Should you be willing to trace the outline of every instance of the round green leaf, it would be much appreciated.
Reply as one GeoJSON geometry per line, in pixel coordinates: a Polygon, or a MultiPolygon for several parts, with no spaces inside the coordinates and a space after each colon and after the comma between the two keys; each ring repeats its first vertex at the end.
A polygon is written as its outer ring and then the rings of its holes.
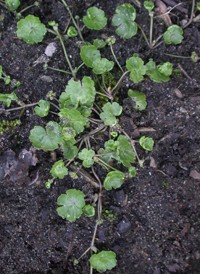
{"type": "Polygon", "coordinates": [[[58,146],[62,139],[61,136],[61,128],[58,123],[51,121],[46,125],[46,129],[40,126],[36,126],[30,131],[30,135],[29,138],[35,148],[42,149],[46,151],[52,151],[58,148],[58,146]]]}
{"type": "Polygon", "coordinates": [[[134,7],[130,4],[128,2],[117,7],[115,14],[112,19],[112,25],[116,27],[117,27],[116,32],[119,36],[125,39],[128,39],[132,37],[137,34],[137,30],[138,28],[136,23],[135,22],[136,15],[136,11],[134,7]]]}
{"type": "Polygon", "coordinates": [[[96,7],[90,7],[87,11],[87,15],[83,17],[83,22],[87,28],[96,30],[100,30],[104,28],[106,26],[107,22],[107,18],[105,16],[105,12],[102,10],[96,7]]]}
{"type": "Polygon", "coordinates": [[[15,11],[20,5],[20,1],[18,0],[5,0],[5,3],[10,11],[15,11]]]}
{"type": "Polygon", "coordinates": [[[93,217],[95,214],[95,208],[93,206],[89,205],[85,205],[83,208],[83,212],[85,216],[89,217],[93,217]]]}
{"type": "Polygon", "coordinates": [[[139,143],[142,148],[148,151],[152,151],[153,149],[154,144],[154,140],[152,138],[143,136],[139,139],[139,143]]]}
{"type": "Polygon", "coordinates": [[[89,260],[92,267],[93,268],[99,272],[105,272],[105,271],[113,269],[116,265],[117,264],[116,255],[113,251],[102,251],[100,252],[92,255],[89,260]]]}
{"type": "Polygon", "coordinates": [[[40,100],[38,103],[39,106],[36,106],[34,109],[34,110],[36,114],[37,115],[41,117],[45,117],[49,114],[50,106],[50,102],[45,100],[40,100]]]}
{"type": "Polygon", "coordinates": [[[100,59],[101,58],[100,51],[96,49],[96,47],[92,45],[86,45],[81,48],[80,53],[81,58],[85,65],[91,68],[93,68],[93,63],[96,59],[100,59]]]}
{"type": "Polygon", "coordinates": [[[74,26],[70,26],[67,31],[67,33],[68,37],[72,38],[77,36],[78,34],[78,33],[75,27],[74,26]]]}
{"type": "Polygon", "coordinates": [[[112,171],[110,172],[109,172],[104,180],[104,183],[103,184],[105,189],[108,190],[120,188],[123,182],[124,178],[124,173],[123,173],[119,171],[112,171]]]}
{"type": "Polygon", "coordinates": [[[148,11],[152,11],[154,9],[154,5],[153,1],[149,0],[145,1],[144,2],[144,8],[148,10],[148,11]]]}
{"type": "Polygon", "coordinates": [[[94,150],[90,149],[89,150],[85,148],[80,152],[79,151],[78,158],[83,161],[83,166],[87,168],[90,168],[94,163],[94,159],[92,158],[96,155],[95,154],[94,150]]]}
{"type": "Polygon", "coordinates": [[[116,116],[117,116],[121,115],[122,111],[122,108],[118,103],[114,102],[112,103],[108,102],[102,107],[103,111],[100,115],[100,117],[104,122],[104,124],[109,126],[113,126],[117,124],[117,121],[116,116]]]}
{"type": "Polygon", "coordinates": [[[50,171],[51,175],[55,178],[63,179],[68,173],[68,169],[66,168],[64,163],[63,160],[58,160],[60,161],[55,162],[50,171]]]}
{"type": "Polygon", "coordinates": [[[162,74],[166,76],[168,76],[172,75],[173,69],[173,64],[169,62],[166,62],[160,65],[158,65],[158,71],[162,74]]]}
{"type": "Polygon", "coordinates": [[[93,62],[92,67],[93,65],[93,72],[96,74],[103,74],[113,69],[114,63],[113,61],[109,61],[109,60],[105,58],[100,58],[102,59],[97,59],[93,62]]]}
{"type": "Polygon", "coordinates": [[[40,19],[37,17],[33,15],[29,15],[24,18],[18,21],[17,26],[17,36],[24,41],[29,44],[33,44],[38,43],[42,41],[47,31],[45,25],[41,23],[40,19]]]}
{"type": "Polygon", "coordinates": [[[142,81],[144,79],[143,75],[144,76],[146,72],[146,68],[144,64],[144,61],[136,54],[133,55],[133,56],[126,60],[126,67],[130,73],[130,78],[134,83],[138,83],[142,81]]]}
{"type": "Polygon", "coordinates": [[[57,210],[58,215],[64,219],[69,220],[67,221],[73,222],[81,216],[83,211],[83,207],[85,206],[85,202],[84,198],[85,196],[83,192],[79,190],[75,189],[70,189],[66,191],[66,194],[62,194],[58,197],[57,202],[58,207],[57,210]]]}
{"type": "Polygon", "coordinates": [[[183,36],[183,30],[180,26],[176,25],[172,25],[168,27],[167,31],[163,34],[163,38],[166,44],[174,44],[176,45],[181,43],[184,37],[183,36]]]}

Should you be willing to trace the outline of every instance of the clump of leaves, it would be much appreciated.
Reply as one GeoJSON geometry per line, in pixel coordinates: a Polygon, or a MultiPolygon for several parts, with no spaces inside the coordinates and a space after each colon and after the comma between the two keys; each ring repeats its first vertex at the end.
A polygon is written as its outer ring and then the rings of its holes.
{"type": "Polygon", "coordinates": [[[176,45],[181,44],[182,41],[184,37],[183,36],[183,30],[180,26],[176,25],[172,25],[168,27],[167,31],[164,32],[163,37],[164,40],[166,44],[172,44],[176,45]]]}
{"type": "Polygon", "coordinates": [[[35,44],[41,42],[42,42],[43,39],[47,31],[47,30],[44,24],[42,23],[41,22],[39,18],[33,15],[29,15],[24,18],[18,21],[17,26],[17,37],[29,44],[35,44]]]}
{"type": "Polygon", "coordinates": [[[173,70],[173,66],[170,62],[166,62],[162,64],[157,66],[155,62],[151,59],[150,59],[148,63],[146,65],[146,70],[147,68],[146,74],[149,76],[152,81],[159,83],[165,82],[169,81],[170,77],[172,74],[173,70]]]}
{"type": "Polygon", "coordinates": [[[134,7],[130,4],[129,3],[125,3],[119,6],[118,6],[112,19],[112,24],[115,28],[116,26],[116,33],[121,37],[125,39],[128,39],[136,35],[137,33],[137,25],[135,21],[136,17],[136,11],[134,7]]]}
{"type": "Polygon", "coordinates": [[[96,7],[90,7],[87,11],[87,15],[83,17],[83,22],[86,27],[90,29],[96,30],[100,30],[104,28],[106,26],[107,22],[107,18],[105,16],[105,12],[102,10],[96,7]]]}
{"type": "Polygon", "coordinates": [[[101,273],[106,271],[109,270],[114,269],[112,268],[116,267],[117,262],[116,258],[116,254],[112,251],[102,251],[100,252],[92,255],[89,260],[92,267],[93,268],[99,272],[101,273]]]}

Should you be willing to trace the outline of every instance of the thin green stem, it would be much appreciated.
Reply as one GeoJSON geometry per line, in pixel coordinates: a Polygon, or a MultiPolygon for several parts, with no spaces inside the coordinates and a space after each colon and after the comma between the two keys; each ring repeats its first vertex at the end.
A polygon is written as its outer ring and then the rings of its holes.
{"type": "Polygon", "coordinates": [[[153,26],[154,16],[154,12],[149,12],[150,20],[150,35],[149,42],[151,46],[152,48],[153,46],[153,26]]]}
{"type": "Polygon", "coordinates": [[[55,68],[47,66],[47,70],[48,69],[56,71],[70,75],[72,75],[72,73],[71,72],[60,69],[55,68]]]}
{"type": "Polygon", "coordinates": [[[111,94],[116,90],[123,80],[125,76],[129,73],[129,71],[125,71],[127,72],[124,72],[122,76],[120,78],[117,83],[112,89],[110,92],[111,94]]]}
{"type": "Polygon", "coordinates": [[[60,41],[61,45],[62,46],[66,61],[67,61],[69,67],[71,72],[74,79],[76,79],[76,75],[74,69],[73,69],[69,58],[64,44],[62,37],[57,29],[55,32],[60,41]]]}
{"type": "Polygon", "coordinates": [[[165,55],[176,58],[187,59],[191,59],[191,55],[190,57],[188,56],[181,56],[172,54],[164,53],[164,55],[165,55]]]}
{"type": "Polygon", "coordinates": [[[118,61],[118,60],[115,54],[113,49],[112,44],[110,46],[111,52],[115,61],[123,74],[124,72],[119,62],[118,61]]]}
{"type": "Polygon", "coordinates": [[[95,154],[94,160],[95,162],[103,166],[107,169],[111,169],[117,171],[119,170],[111,166],[105,162],[96,155],[95,154]]]}
{"type": "Polygon", "coordinates": [[[70,9],[68,5],[65,0],[60,0],[63,4],[67,10],[73,23],[77,30],[80,38],[84,43],[84,40],[81,32],[79,27],[76,22],[70,9]]]}
{"type": "Polygon", "coordinates": [[[0,109],[0,112],[6,112],[4,113],[9,112],[10,112],[23,109],[30,107],[32,107],[38,105],[38,103],[30,103],[32,104],[28,104],[23,106],[12,108],[6,110],[4,109],[0,109]]]}
{"type": "Polygon", "coordinates": [[[60,111],[60,109],[57,105],[52,102],[49,103],[56,108],[56,109],[60,111]]]}
{"type": "Polygon", "coordinates": [[[34,4],[36,3],[33,4],[23,9],[19,12],[17,13],[21,14],[28,10],[29,9],[33,7],[34,7],[38,6],[34,4]]]}

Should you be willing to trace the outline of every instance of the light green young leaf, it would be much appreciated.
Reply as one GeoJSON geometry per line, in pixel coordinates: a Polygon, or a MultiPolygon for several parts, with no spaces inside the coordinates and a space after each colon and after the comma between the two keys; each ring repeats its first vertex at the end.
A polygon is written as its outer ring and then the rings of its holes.
{"type": "Polygon", "coordinates": [[[2,102],[6,107],[10,107],[12,101],[17,101],[18,99],[17,95],[13,92],[10,94],[8,94],[0,93],[0,102],[2,102]]]}
{"type": "Polygon", "coordinates": [[[85,205],[83,208],[83,214],[88,217],[93,217],[95,214],[95,210],[94,206],[89,205],[85,205]]]}
{"type": "Polygon", "coordinates": [[[184,37],[183,36],[183,30],[180,26],[176,25],[172,25],[168,27],[167,31],[165,31],[164,35],[163,33],[163,38],[166,44],[172,44],[176,45],[181,44],[182,41],[184,37]]]}
{"type": "Polygon", "coordinates": [[[126,136],[122,135],[119,135],[118,140],[117,138],[118,143],[117,152],[118,157],[118,161],[120,161],[124,166],[129,167],[131,166],[131,163],[134,163],[136,158],[135,152],[134,152],[131,144],[129,140],[126,136]]]}
{"type": "Polygon", "coordinates": [[[105,16],[105,12],[102,10],[96,7],[89,7],[87,11],[87,15],[83,17],[83,22],[86,27],[90,29],[96,30],[100,30],[104,28],[106,26],[107,22],[107,18],[105,16]]]}
{"type": "Polygon", "coordinates": [[[94,85],[94,81],[89,77],[88,76],[84,76],[82,80],[82,84],[80,81],[74,81],[73,79],[69,80],[65,90],[66,93],[70,98],[71,103],[75,106],[76,106],[79,104],[91,107],[94,101],[96,92],[94,85]]]}
{"type": "Polygon", "coordinates": [[[148,63],[146,65],[146,73],[152,81],[157,82],[155,83],[160,83],[169,81],[169,76],[167,76],[161,73],[160,72],[157,67],[155,63],[151,58],[148,63]]]}
{"type": "Polygon", "coordinates": [[[77,135],[78,134],[82,132],[87,123],[87,121],[85,117],[81,115],[81,114],[78,110],[74,109],[70,109],[64,108],[63,110],[62,108],[59,114],[59,115],[61,119],[61,123],[64,125],[62,126],[71,127],[76,131],[77,135]]]}
{"type": "Polygon", "coordinates": [[[74,26],[70,26],[67,31],[67,35],[69,38],[73,38],[77,36],[78,34],[78,33],[75,27],[74,26]]]}
{"type": "Polygon", "coordinates": [[[101,57],[100,51],[96,49],[96,47],[92,45],[86,45],[81,48],[80,53],[81,58],[85,65],[89,67],[89,68],[93,68],[93,63],[96,59],[100,59],[101,57]]]}
{"type": "Polygon", "coordinates": [[[109,61],[109,60],[105,58],[100,58],[102,59],[97,59],[93,62],[92,67],[93,65],[93,72],[98,75],[99,74],[103,74],[113,69],[114,65],[114,62],[113,61],[109,61]]]}
{"type": "Polygon", "coordinates": [[[152,138],[143,136],[139,139],[139,143],[142,148],[148,151],[152,151],[153,149],[154,144],[154,140],[152,138]]]}
{"type": "Polygon", "coordinates": [[[166,76],[171,76],[173,71],[173,64],[169,62],[166,62],[162,64],[157,66],[158,67],[158,71],[162,74],[166,76]]]}
{"type": "Polygon", "coordinates": [[[115,253],[112,251],[102,251],[100,252],[92,255],[89,260],[92,267],[93,268],[99,272],[101,273],[112,269],[116,266],[117,262],[116,257],[116,253],[115,253]]]}
{"type": "Polygon", "coordinates": [[[42,42],[43,39],[47,31],[47,30],[44,24],[42,24],[39,18],[33,15],[29,15],[24,18],[18,21],[17,26],[17,36],[24,41],[29,44],[33,44],[37,43],[42,42]]]}
{"type": "Polygon", "coordinates": [[[84,162],[82,163],[84,167],[89,168],[94,164],[94,159],[93,159],[95,155],[95,154],[94,150],[90,149],[89,150],[85,148],[80,152],[79,151],[78,158],[84,162]]]}
{"type": "Polygon", "coordinates": [[[135,109],[141,111],[145,110],[147,105],[146,96],[145,94],[136,90],[129,89],[128,91],[128,95],[131,99],[132,100],[134,101],[135,105],[135,109]]]}
{"type": "Polygon", "coordinates": [[[96,39],[93,41],[93,45],[97,48],[95,49],[100,49],[105,47],[106,46],[106,42],[102,39],[96,39]]]}
{"type": "Polygon", "coordinates": [[[72,141],[73,139],[75,144],[75,142],[74,138],[76,135],[76,131],[71,127],[63,127],[62,130],[62,134],[63,140],[68,141],[72,141]]]}
{"type": "Polygon", "coordinates": [[[63,160],[58,160],[60,161],[56,161],[52,167],[50,171],[51,175],[55,178],[63,179],[68,173],[68,169],[66,168],[63,160]]]}
{"type": "Polygon", "coordinates": [[[150,0],[146,0],[145,2],[144,0],[144,8],[148,10],[150,13],[154,8],[154,2],[150,0]]]}
{"type": "Polygon", "coordinates": [[[58,215],[64,219],[69,220],[67,221],[73,222],[81,216],[83,211],[83,207],[85,206],[85,202],[84,198],[85,196],[83,192],[79,190],[75,189],[68,189],[65,194],[62,194],[58,197],[57,202],[58,207],[57,210],[58,215]]]}
{"type": "Polygon", "coordinates": [[[136,168],[133,166],[131,166],[130,168],[129,166],[128,173],[129,178],[132,178],[136,176],[137,174],[136,168]]]}
{"type": "Polygon", "coordinates": [[[30,135],[29,138],[33,146],[37,148],[38,149],[42,149],[46,151],[52,151],[58,148],[59,143],[62,141],[61,132],[61,128],[59,124],[55,122],[51,121],[46,125],[46,129],[40,126],[36,126],[30,131],[30,135]]]}
{"type": "Polygon", "coordinates": [[[132,37],[137,34],[137,30],[138,28],[136,22],[135,24],[136,15],[136,11],[134,7],[130,4],[129,3],[125,3],[119,6],[118,6],[112,19],[112,25],[116,27],[117,27],[116,32],[119,36],[125,39],[128,39],[132,37]]]}
{"type": "Polygon", "coordinates": [[[118,103],[114,102],[112,103],[108,102],[102,107],[103,111],[100,115],[100,117],[104,122],[104,124],[112,127],[113,126],[117,124],[117,121],[116,116],[120,116],[122,112],[122,108],[118,103]]]}
{"type": "Polygon", "coordinates": [[[5,3],[9,10],[11,11],[15,11],[20,5],[21,4],[19,0],[5,0],[5,3]]]}
{"type": "Polygon", "coordinates": [[[113,171],[109,172],[104,180],[103,184],[105,189],[108,190],[120,188],[123,183],[124,178],[124,176],[125,178],[124,173],[123,173],[119,171],[113,171]]]}
{"type": "Polygon", "coordinates": [[[45,100],[40,100],[38,103],[39,106],[36,106],[34,109],[34,110],[36,114],[37,115],[41,117],[45,117],[49,114],[50,106],[50,102],[45,100]]]}
{"type": "Polygon", "coordinates": [[[138,83],[142,81],[144,79],[143,75],[144,76],[146,72],[146,66],[144,65],[144,61],[137,55],[139,54],[134,54],[133,56],[126,60],[126,67],[130,73],[130,78],[134,83],[138,83]]]}

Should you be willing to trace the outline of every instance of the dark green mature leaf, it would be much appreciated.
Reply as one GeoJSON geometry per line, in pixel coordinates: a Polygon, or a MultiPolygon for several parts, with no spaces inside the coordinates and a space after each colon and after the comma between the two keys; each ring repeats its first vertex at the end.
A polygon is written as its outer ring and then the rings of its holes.
{"type": "Polygon", "coordinates": [[[46,125],[46,129],[40,126],[36,126],[30,131],[30,135],[29,138],[35,148],[42,149],[46,151],[52,151],[58,148],[59,143],[62,141],[61,132],[61,128],[59,124],[55,122],[51,121],[46,125]]]}
{"type": "Polygon", "coordinates": [[[112,19],[112,25],[116,27],[117,27],[116,32],[119,36],[125,39],[128,39],[132,37],[137,34],[137,24],[135,23],[136,15],[136,11],[134,7],[130,4],[129,3],[125,3],[119,6],[118,6],[112,19]]]}
{"type": "Polygon", "coordinates": [[[93,159],[95,155],[95,154],[94,150],[90,149],[88,149],[84,148],[80,153],[79,151],[78,158],[84,162],[82,163],[84,167],[89,168],[94,164],[94,159],[93,159]]]}
{"type": "Polygon", "coordinates": [[[99,50],[97,50],[95,46],[91,45],[86,45],[81,48],[80,53],[81,58],[85,65],[89,67],[89,68],[93,68],[93,62],[96,60],[101,58],[101,55],[99,50]]]}
{"type": "Polygon", "coordinates": [[[109,61],[109,60],[105,58],[100,58],[102,59],[97,59],[93,62],[92,67],[93,65],[93,72],[96,74],[103,74],[113,69],[114,65],[114,62],[113,61],[109,61]]]}
{"type": "Polygon", "coordinates": [[[103,184],[105,189],[108,190],[120,188],[123,183],[124,178],[124,176],[125,178],[124,173],[123,173],[119,171],[113,171],[109,172],[104,180],[104,183],[103,184]]]}
{"type": "Polygon", "coordinates": [[[116,255],[113,251],[102,251],[100,252],[92,255],[89,260],[92,267],[93,268],[99,272],[105,272],[105,271],[113,269],[116,265],[117,264],[116,255]]]}
{"type": "Polygon", "coordinates": [[[144,76],[146,72],[146,66],[144,65],[144,61],[137,55],[139,54],[134,54],[133,56],[126,60],[126,67],[130,73],[130,78],[134,83],[138,83],[142,81],[144,79],[143,75],[144,76]]]}
{"type": "Polygon", "coordinates": [[[61,118],[61,122],[64,126],[71,127],[75,130],[77,134],[81,133],[84,129],[85,125],[86,127],[87,122],[86,118],[83,116],[81,114],[78,110],[74,109],[64,109],[66,108],[62,109],[61,110],[59,114],[60,118],[61,118]]]}
{"type": "Polygon", "coordinates": [[[104,28],[106,26],[107,22],[107,18],[105,16],[105,12],[102,10],[96,7],[90,7],[87,11],[87,15],[83,17],[83,22],[87,28],[96,30],[100,30],[104,28]]]}
{"type": "Polygon", "coordinates": [[[24,18],[18,21],[17,26],[17,36],[24,41],[29,44],[33,44],[37,43],[42,42],[43,39],[47,31],[47,30],[44,24],[42,24],[39,18],[33,15],[29,15],[24,18]]]}
{"type": "Polygon", "coordinates": [[[96,92],[94,85],[94,81],[89,77],[88,76],[84,76],[82,80],[82,84],[80,81],[75,81],[72,79],[69,81],[66,87],[65,91],[68,97],[69,96],[70,98],[70,102],[75,106],[77,106],[79,104],[91,107],[94,101],[96,92]]]}
{"type": "Polygon", "coordinates": [[[55,178],[63,179],[68,173],[68,169],[66,168],[63,160],[58,160],[60,161],[56,161],[52,167],[50,171],[51,175],[55,178]]]}
{"type": "Polygon", "coordinates": [[[58,215],[64,219],[69,220],[67,221],[73,222],[81,216],[83,211],[83,207],[85,206],[85,202],[84,198],[85,196],[83,192],[79,190],[75,189],[70,189],[66,191],[66,194],[62,194],[58,197],[57,202],[58,206],[57,211],[58,215]]]}
{"type": "Polygon", "coordinates": [[[116,116],[119,116],[122,112],[122,108],[118,103],[114,102],[112,103],[108,102],[102,107],[103,111],[100,115],[100,117],[104,122],[104,124],[109,126],[113,126],[117,124],[117,121],[116,116]]]}
{"type": "Polygon", "coordinates": [[[34,109],[34,110],[36,114],[37,115],[41,117],[45,117],[49,114],[50,106],[50,102],[45,100],[40,100],[38,103],[39,106],[36,106],[34,109]]]}
{"type": "Polygon", "coordinates": [[[147,105],[146,96],[145,94],[136,90],[129,89],[128,91],[128,95],[135,103],[135,109],[140,111],[145,110],[147,105]]]}

